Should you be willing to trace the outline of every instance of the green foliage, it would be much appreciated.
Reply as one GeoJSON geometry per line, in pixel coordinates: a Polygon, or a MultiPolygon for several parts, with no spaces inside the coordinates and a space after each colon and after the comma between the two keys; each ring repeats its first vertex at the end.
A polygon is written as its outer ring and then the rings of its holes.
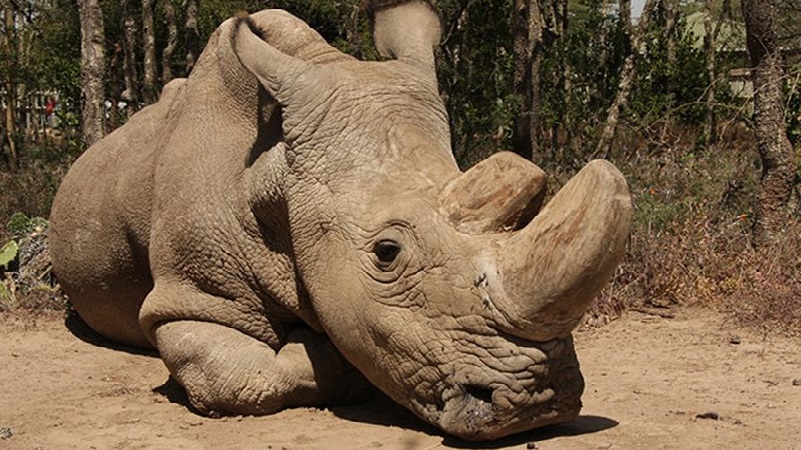
{"type": "MultiPolygon", "coordinates": [[[[511,149],[511,125],[515,116],[522,113],[520,100],[513,93],[514,60],[510,22],[513,1],[481,2],[470,0],[439,0],[438,5],[443,26],[443,41],[438,50],[438,70],[441,91],[450,116],[454,152],[460,165],[467,166],[493,152],[511,149]]],[[[541,135],[539,162],[548,165],[574,164],[588,157],[617,90],[621,66],[630,49],[625,29],[607,0],[580,0],[569,3],[569,22],[564,36],[556,36],[551,22],[546,27],[539,110],[541,135]]],[[[669,116],[697,126],[704,118],[703,93],[707,83],[701,52],[693,46],[693,38],[683,21],[678,24],[677,64],[673,68],[667,63],[663,13],[659,10],[636,68],[637,74],[631,101],[622,119],[641,124],[669,116]]],[[[71,0],[55,0],[35,4],[34,36],[29,57],[18,61],[17,71],[25,76],[31,89],[52,89],[59,93],[58,116],[65,129],[77,128],[80,115],[80,33],[77,4],[71,0]]],[[[198,21],[201,48],[219,24],[241,10],[256,11],[265,8],[284,8],[307,22],[335,47],[364,59],[378,58],[370,40],[369,25],[360,0],[327,1],[323,0],[205,0],[200,2],[198,21]]],[[[108,90],[110,99],[121,93],[122,2],[102,0],[110,74],[108,90]]],[[[173,0],[179,37],[171,67],[174,76],[186,76],[184,60],[187,51],[183,26],[187,14],[184,2],[173,0]]],[[[168,36],[161,2],[156,2],[155,38],[158,64],[168,36]]],[[[134,18],[141,16],[141,2],[133,2],[134,18]]],[[[141,61],[141,45],[137,45],[136,61],[141,61]]],[[[75,144],[68,147],[79,153],[81,145],[75,144]]],[[[685,4],[686,12],[698,5],[685,4]]],[[[141,78],[141,66],[136,65],[141,78]]]]}
{"type": "Polygon", "coordinates": [[[54,278],[51,273],[51,267],[46,236],[44,232],[48,226],[48,221],[40,217],[29,217],[23,213],[15,213],[6,224],[7,231],[14,237],[0,249],[0,309],[14,309],[19,307],[35,309],[60,309],[65,306],[54,278]]]}
{"type": "Polygon", "coordinates": [[[30,219],[28,216],[21,212],[17,212],[12,215],[6,224],[6,228],[9,233],[16,237],[24,234],[28,226],[30,219]]]}
{"type": "Polygon", "coordinates": [[[679,20],[676,26],[676,62],[672,65],[668,59],[668,39],[664,32],[665,20],[664,11],[657,9],[652,26],[648,32],[645,41],[645,50],[641,58],[637,60],[636,68],[638,80],[634,87],[629,109],[630,115],[647,123],[672,115],[682,123],[692,125],[702,125],[705,119],[705,106],[703,102],[706,89],[710,82],[706,75],[704,57],[702,50],[693,46],[697,39],[687,29],[683,20],[679,20]]]}
{"type": "Polygon", "coordinates": [[[543,139],[545,163],[556,165],[564,165],[585,159],[592,146],[587,144],[596,140],[597,129],[602,125],[606,110],[617,92],[620,68],[629,50],[629,43],[621,22],[616,16],[609,14],[606,1],[601,0],[581,0],[575,4],[572,16],[565,36],[556,40],[552,48],[546,49],[545,59],[541,73],[542,79],[541,93],[543,101],[541,108],[542,126],[548,139],[543,139]],[[569,135],[568,139],[577,144],[576,148],[558,149],[561,145],[556,138],[560,131],[569,135]]]}
{"type": "Polygon", "coordinates": [[[11,240],[1,247],[0,248],[0,265],[4,270],[8,270],[11,263],[16,259],[19,249],[17,242],[15,240],[11,240]]]}
{"type": "Polygon", "coordinates": [[[59,93],[60,101],[60,112],[65,115],[68,110],[74,113],[79,112],[80,96],[80,33],[78,25],[78,12],[76,2],[65,0],[53,0],[41,13],[36,25],[40,33],[39,38],[34,40],[33,79],[37,81],[38,88],[45,90],[52,90],[59,93]]]}
{"type": "Polygon", "coordinates": [[[0,59],[4,60],[0,67],[0,76],[4,83],[10,80],[16,84],[20,93],[47,92],[57,93],[60,100],[60,109],[65,110],[72,107],[75,111],[80,101],[80,37],[76,2],[67,0],[53,0],[48,2],[12,3],[15,7],[16,19],[12,45],[0,45],[0,59]]]}
{"type": "Polygon", "coordinates": [[[511,149],[511,124],[519,102],[513,92],[514,58],[512,48],[512,37],[508,23],[512,2],[508,0],[496,2],[471,2],[456,0],[439,1],[444,32],[443,41],[439,49],[438,71],[440,87],[450,118],[454,153],[461,166],[468,166],[496,151],[511,149]]]}
{"type": "Polygon", "coordinates": [[[0,169],[0,243],[6,237],[10,237],[10,233],[4,230],[5,221],[15,212],[21,211],[32,217],[38,216],[47,217],[58,186],[72,161],[79,155],[83,147],[77,146],[78,140],[69,140],[60,145],[26,145],[21,153],[18,170],[13,173],[5,172],[0,169]]]}
{"type": "Polygon", "coordinates": [[[6,225],[6,231],[16,238],[21,238],[34,233],[40,233],[46,230],[48,226],[48,221],[41,217],[28,217],[25,213],[17,212],[12,215],[6,225]]]}

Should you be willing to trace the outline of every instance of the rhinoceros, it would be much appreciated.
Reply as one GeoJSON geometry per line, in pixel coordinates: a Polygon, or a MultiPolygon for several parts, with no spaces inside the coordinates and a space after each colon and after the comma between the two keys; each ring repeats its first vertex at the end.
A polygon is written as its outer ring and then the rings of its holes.
{"type": "Polygon", "coordinates": [[[632,210],[626,179],[609,161],[588,162],[542,209],[546,174],[534,164],[510,152],[499,152],[462,173],[452,155],[448,118],[437,88],[434,49],[441,36],[435,7],[423,0],[368,2],[375,44],[384,61],[360,61],[333,48],[304,22],[284,11],[268,10],[227,20],[212,35],[190,77],[166,84],[157,104],[146,107],[80,157],[63,180],[52,209],[50,234],[54,269],[75,310],[91,328],[116,343],[157,349],[172,377],[186,389],[191,405],[201,414],[263,415],[294,406],[343,404],[364,398],[374,387],[444,432],[469,440],[486,440],[578,417],[584,385],[571,335],[591,302],[611,276],[624,253],[632,210]]]}

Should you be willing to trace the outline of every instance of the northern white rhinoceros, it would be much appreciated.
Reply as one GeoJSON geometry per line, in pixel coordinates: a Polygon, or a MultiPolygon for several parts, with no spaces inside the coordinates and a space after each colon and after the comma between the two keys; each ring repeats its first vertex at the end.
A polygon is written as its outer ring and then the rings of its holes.
{"type": "Polygon", "coordinates": [[[50,231],[54,269],[73,306],[90,327],[115,342],[158,349],[171,374],[186,390],[192,405],[205,414],[267,414],[296,405],[321,405],[354,401],[375,386],[422,419],[464,439],[483,440],[576,418],[584,385],[570,335],[591,301],[610,277],[623,254],[632,210],[626,181],[611,163],[591,161],[541,211],[545,174],[533,164],[510,153],[498,153],[462,174],[452,156],[447,116],[437,89],[433,49],[441,36],[439,22],[431,4],[418,0],[370,2],[376,47],[387,61],[365,63],[335,50],[302,21],[283,11],[269,10],[224,22],[211,38],[190,77],[167,84],[158,103],[142,110],[123,126],[89,149],[67,173],[53,206],[50,231]]]}

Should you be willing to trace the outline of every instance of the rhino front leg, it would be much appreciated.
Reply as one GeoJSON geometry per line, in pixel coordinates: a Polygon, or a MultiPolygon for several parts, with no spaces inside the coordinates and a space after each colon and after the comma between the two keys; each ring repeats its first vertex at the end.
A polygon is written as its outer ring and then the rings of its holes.
{"type": "Polygon", "coordinates": [[[166,365],[172,374],[186,390],[191,404],[204,414],[255,415],[270,414],[291,406],[313,406],[348,403],[366,398],[373,389],[360,373],[344,359],[328,338],[309,329],[299,329],[290,333],[288,341],[277,353],[268,345],[230,327],[208,322],[192,321],[177,321],[163,324],[156,329],[157,346],[166,365]]]}

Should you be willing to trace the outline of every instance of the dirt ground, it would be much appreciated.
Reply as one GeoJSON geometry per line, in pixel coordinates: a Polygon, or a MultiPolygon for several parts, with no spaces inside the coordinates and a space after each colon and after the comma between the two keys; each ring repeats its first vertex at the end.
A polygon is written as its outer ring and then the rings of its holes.
{"type": "Polygon", "coordinates": [[[685,309],[671,319],[633,312],[603,328],[576,333],[577,349],[587,383],[582,414],[573,424],[552,427],[477,446],[441,435],[383,397],[358,406],[323,409],[292,409],[268,417],[234,417],[215,419],[201,417],[188,410],[181,389],[169,380],[167,371],[158,358],[94,345],[77,324],[55,313],[34,316],[18,312],[0,314],[0,449],[339,449],[389,449],[422,450],[450,448],[625,449],[763,449],[801,449],[801,385],[801,338],[791,338],[739,328],[720,315],[706,310],[685,309]],[[697,417],[705,413],[718,419],[697,417]]]}

